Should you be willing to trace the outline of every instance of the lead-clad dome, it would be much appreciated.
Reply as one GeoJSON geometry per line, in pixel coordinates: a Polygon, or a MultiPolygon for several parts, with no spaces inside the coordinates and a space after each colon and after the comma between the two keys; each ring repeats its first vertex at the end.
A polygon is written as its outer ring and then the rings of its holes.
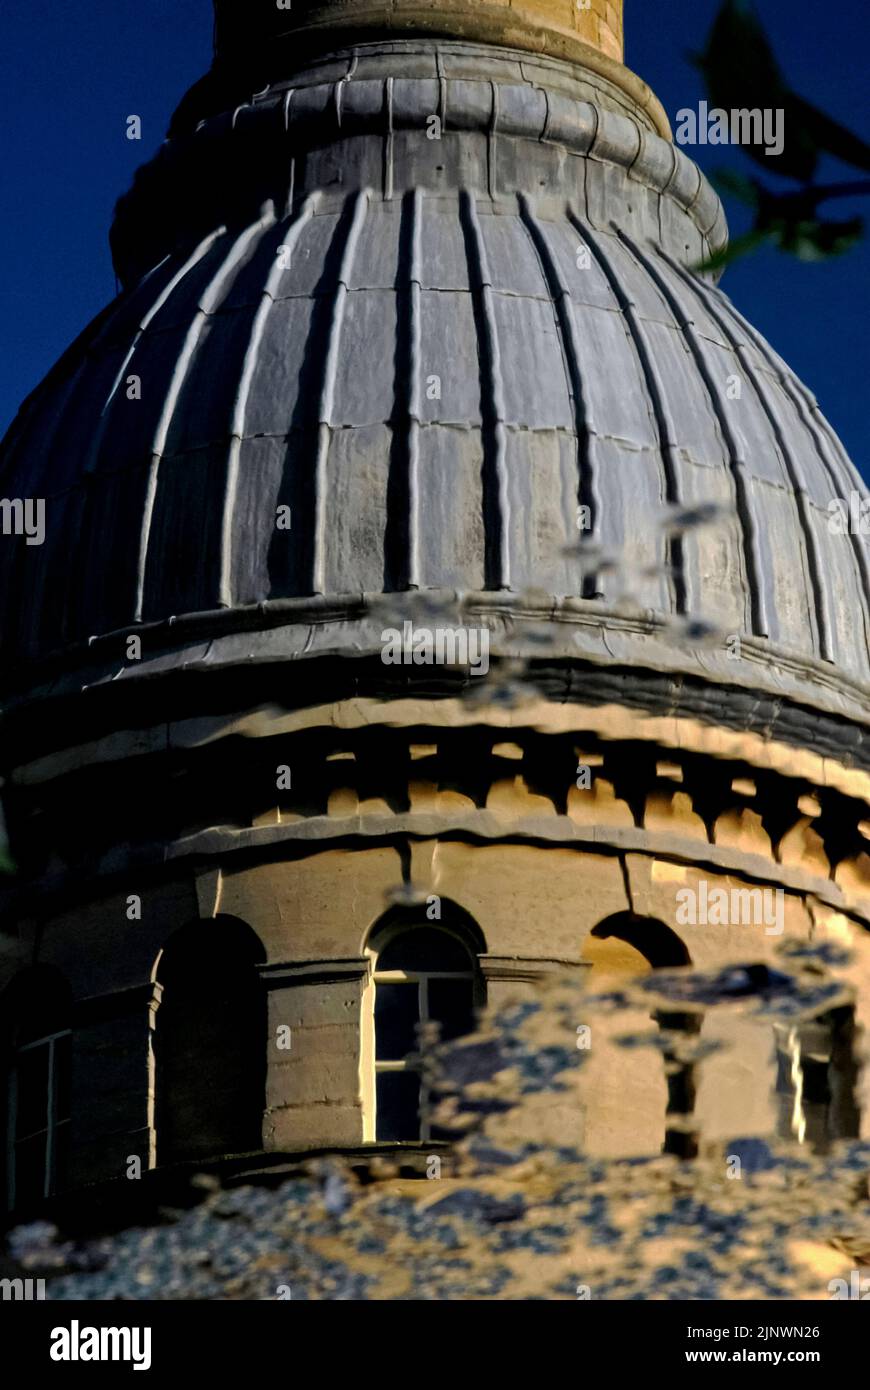
{"type": "Polygon", "coordinates": [[[382,620],[368,600],[406,590],[458,591],[493,622],[505,650],[523,649],[525,626],[553,618],[553,646],[565,656],[684,671],[866,716],[870,675],[868,566],[862,538],[831,529],[828,504],[864,487],[808,391],[716,288],[691,269],[725,239],[721,207],[696,168],[601,74],[583,77],[561,62],[454,43],[449,54],[424,40],[372,45],[330,58],[167,144],[119,209],[114,246],[129,289],[83,334],[25,406],[2,449],[2,495],[46,498],[45,545],[2,548],[2,658],[6,672],[59,654],[66,682],[117,674],[124,631],[146,630],[146,657],[129,675],[168,665],[376,649],[382,620]],[[699,617],[744,640],[740,663],[720,644],[692,651],[673,629],[699,617]],[[575,554],[578,517],[589,525],[584,537],[620,562],[585,578],[575,554]],[[717,523],[672,536],[674,509],[720,504],[717,523]],[[290,508],[290,532],[276,525],[279,508],[290,508]]]}

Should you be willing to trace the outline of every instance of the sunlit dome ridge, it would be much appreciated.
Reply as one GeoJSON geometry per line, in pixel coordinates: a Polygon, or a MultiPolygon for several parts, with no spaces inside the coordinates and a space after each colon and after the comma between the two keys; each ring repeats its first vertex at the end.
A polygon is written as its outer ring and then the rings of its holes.
{"type": "MultiPolygon", "coordinates": [[[[812,397],[716,287],[692,271],[727,235],[720,204],[701,174],[610,78],[555,58],[409,36],[373,43],[384,5],[308,6],[279,22],[321,35],[308,66],[169,141],[119,206],[112,242],[127,292],[77,342],[29,403],[7,442],[3,467],[7,493],[49,498],[46,545],[2,557],[13,568],[5,592],[23,594],[2,625],[8,668],[69,652],[63,681],[92,680],[104,651],[112,662],[120,633],[140,627],[160,664],[196,660],[183,639],[191,618],[204,622],[214,663],[261,604],[269,619],[268,657],[295,652],[303,628],[309,652],[376,649],[370,602],[384,591],[460,592],[481,611],[495,602],[506,649],[523,650],[527,609],[538,623],[542,594],[560,608],[555,651],[593,659],[615,648],[626,664],[651,665],[791,695],[837,712],[867,713],[869,568],[863,537],[831,523],[830,503],[864,488],[812,397]],[[745,660],[675,641],[671,623],[697,620],[747,641],[745,660]],[[324,54],[321,30],[336,15],[364,26],[352,58],[324,54]],[[671,516],[702,504],[721,509],[713,524],[672,537],[671,516]],[[578,538],[621,560],[624,570],[587,574],[578,538]],[[279,507],[292,527],[275,533],[279,507]]],[[[497,4],[467,9],[474,35],[481,13],[504,14],[497,4]]],[[[219,9],[218,41],[237,17],[219,9]]]]}

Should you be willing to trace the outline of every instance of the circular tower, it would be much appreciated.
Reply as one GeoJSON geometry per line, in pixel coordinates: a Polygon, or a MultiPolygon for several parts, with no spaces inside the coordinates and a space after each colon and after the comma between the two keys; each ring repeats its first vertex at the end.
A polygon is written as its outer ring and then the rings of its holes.
{"type": "MultiPolygon", "coordinates": [[[[182,102],[165,143],[118,205],[111,241],[122,290],[23,405],[0,454],[3,498],[42,517],[42,532],[0,543],[2,766],[15,876],[6,882],[0,963],[10,1209],[154,1169],[219,1161],[245,1172],[314,1150],[401,1151],[411,1167],[440,1142],[421,1071],[429,1021],[461,1034],[477,1006],[564,969],[612,982],[661,966],[772,963],[783,942],[834,935],[866,958],[870,776],[870,575],[863,538],[835,521],[864,486],[808,391],[698,267],[726,243],[724,212],[701,172],[672,142],[665,112],[623,63],[621,0],[392,0],[321,3],[217,0],[215,66],[182,102]]],[[[647,1152],[669,1142],[666,1079],[630,1053],[604,1048],[591,1058],[583,1137],[596,1153],[647,1152]]],[[[859,993],[854,1010],[822,1016],[798,1043],[810,1132],[819,1144],[866,1123],[850,1049],[868,1001],[859,993]]],[[[691,1103],[707,1132],[767,1133],[781,1039],[747,1024],[739,1053],[711,1063],[691,1103]]]]}

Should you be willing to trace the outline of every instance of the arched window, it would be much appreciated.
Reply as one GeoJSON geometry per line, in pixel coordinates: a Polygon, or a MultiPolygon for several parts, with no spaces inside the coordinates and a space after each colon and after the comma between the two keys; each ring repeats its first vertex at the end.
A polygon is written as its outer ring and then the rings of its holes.
{"type": "Polygon", "coordinates": [[[37,967],[24,973],[10,988],[8,1002],[7,1062],[8,1066],[7,1149],[7,1199],[10,1210],[26,1211],[63,1188],[67,1170],[70,1123],[70,1079],[71,1065],[70,990],[61,975],[49,968],[37,967]]]}
{"type": "Polygon", "coordinates": [[[378,1142],[423,1141],[453,1137],[436,1128],[431,1119],[431,1098],[424,1073],[427,1052],[439,1042],[459,1037],[473,1030],[475,1008],[482,1003],[482,983],[473,950],[475,942],[466,943],[466,933],[427,923],[397,923],[382,930],[374,940],[374,1136],[378,1142]]]}
{"type": "MultiPolygon", "coordinates": [[[[685,943],[668,925],[657,919],[624,912],[609,917],[594,927],[586,940],[584,954],[587,963],[594,967],[600,986],[617,987],[657,969],[672,969],[691,965],[691,959],[685,943]]],[[[696,1155],[698,1138],[691,1124],[697,1098],[696,1067],[680,1059],[680,1040],[700,1033],[702,1016],[691,1012],[658,1010],[653,1016],[665,1039],[674,1039],[675,1047],[664,1046],[666,1101],[665,1128],[662,1147],[665,1152],[686,1158],[696,1155]]],[[[660,1068],[652,1053],[642,1060],[634,1053],[630,1073],[626,1077],[626,1085],[648,1091],[651,1070],[660,1068]]]]}
{"type": "Polygon", "coordinates": [[[154,1022],[155,1093],[154,1118],[157,1163],[161,1164],[203,1157],[249,1152],[261,1148],[267,1049],[265,994],[256,967],[265,953],[255,933],[236,918],[220,918],[189,924],[174,935],[159,958],[156,975],[162,991],[154,1022]]]}
{"type": "Polygon", "coordinates": [[[815,1153],[826,1153],[834,1141],[860,1136],[860,1111],[857,1099],[859,1066],[855,1051],[856,1026],[854,1008],[846,1004],[797,1025],[775,1025],[777,1072],[777,1132],[782,1138],[804,1141],[815,1153]]]}
{"type": "MultiPolygon", "coordinates": [[[[636,953],[647,962],[650,969],[669,969],[691,964],[689,952],[681,938],[668,926],[657,919],[623,912],[607,918],[594,927],[587,942],[586,956],[591,960],[605,962],[612,950],[614,966],[624,958],[619,944],[628,949],[625,958],[636,953]],[[599,943],[608,942],[608,948],[597,947],[599,943]]],[[[635,973],[636,968],[626,966],[625,974],[635,973]]]]}

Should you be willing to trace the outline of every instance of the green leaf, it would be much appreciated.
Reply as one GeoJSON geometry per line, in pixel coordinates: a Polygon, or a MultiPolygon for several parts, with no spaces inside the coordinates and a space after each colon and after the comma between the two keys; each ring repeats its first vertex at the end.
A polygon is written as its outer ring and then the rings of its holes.
{"type": "MultiPolygon", "coordinates": [[[[812,141],[815,148],[866,172],[870,171],[870,146],[858,136],[838,122],[799,97],[792,98],[791,109],[787,114],[800,121],[800,128],[807,139],[812,141]]],[[[790,139],[787,121],[786,130],[786,139],[790,139]]]]}
{"type": "Polygon", "coordinates": [[[755,209],[759,209],[762,193],[759,184],[754,180],[734,170],[726,169],[721,169],[713,172],[710,176],[710,180],[717,192],[723,195],[731,194],[746,205],[755,209]]]}
{"type": "Polygon", "coordinates": [[[691,267],[694,274],[707,274],[721,271],[728,265],[751,252],[770,239],[770,232],[754,228],[752,231],[730,241],[727,247],[695,266],[691,267]]]}
{"type": "Polygon", "coordinates": [[[744,96],[768,92],[768,97],[784,85],[780,69],[771,45],[752,5],[745,0],[725,0],[718,13],[711,30],[705,52],[695,59],[696,65],[705,73],[714,104],[727,107],[745,105],[744,96]]]}
{"type": "Polygon", "coordinates": [[[778,244],[782,249],[805,261],[816,262],[833,258],[849,250],[861,239],[863,232],[863,223],[860,217],[843,221],[811,221],[784,225],[779,233],[778,244]]]}

